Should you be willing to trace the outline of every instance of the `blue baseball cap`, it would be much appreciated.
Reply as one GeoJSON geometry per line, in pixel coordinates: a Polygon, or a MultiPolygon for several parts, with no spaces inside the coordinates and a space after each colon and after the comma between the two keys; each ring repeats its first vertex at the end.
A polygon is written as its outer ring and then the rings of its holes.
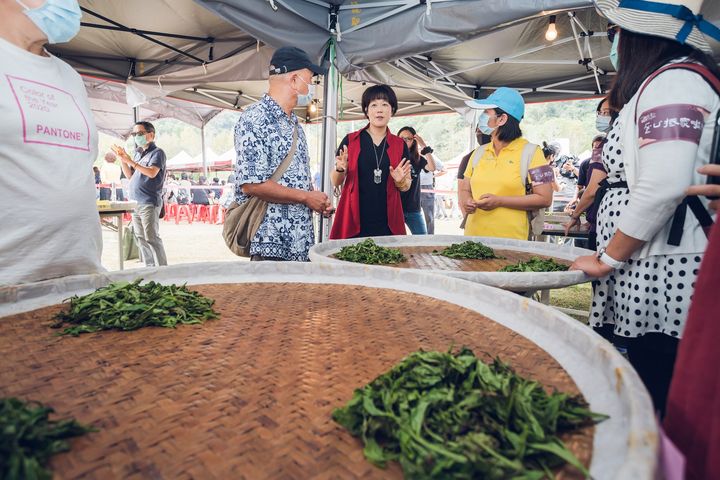
{"type": "Polygon", "coordinates": [[[500,87],[485,99],[477,99],[465,101],[466,105],[474,109],[478,109],[482,110],[495,108],[499,108],[520,122],[524,115],[525,106],[523,97],[517,90],[506,87],[500,87]]]}

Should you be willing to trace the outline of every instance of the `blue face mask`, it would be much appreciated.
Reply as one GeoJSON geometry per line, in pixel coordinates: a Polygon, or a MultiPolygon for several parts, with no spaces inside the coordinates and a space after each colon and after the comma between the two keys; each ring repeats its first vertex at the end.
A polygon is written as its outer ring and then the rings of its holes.
{"type": "Polygon", "coordinates": [[[134,137],[134,141],[136,145],[136,146],[141,147],[141,148],[146,146],[148,142],[146,136],[147,135],[140,135],[134,137]]]}
{"type": "Polygon", "coordinates": [[[63,43],[67,42],[77,35],[80,28],[80,22],[82,14],[77,0],[46,0],[42,6],[35,8],[29,8],[20,0],[16,0],[21,6],[25,8],[24,12],[31,20],[46,36],[49,44],[63,43]]]}
{"type": "Polygon", "coordinates": [[[302,81],[308,86],[308,94],[298,94],[298,98],[297,105],[300,106],[305,106],[309,105],[312,101],[314,96],[315,90],[315,84],[309,84],[302,79],[303,78],[298,77],[302,81]]]}
{"type": "Polygon", "coordinates": [[[477,128],[484,134],[487,135],[491,135],[495,128],[488,125],[488,121],[490,117],[485,111],[479,116],[477,128]]]}
{"type": "Polygon", "coordinates": [[[605,132],[609,131],[611,124],[611,118],[610,116],[602,115],[598,115],[596,118],[596,129],[601,132],[605,132]]]}
{"type": "Polygon", "coordinates": [[[620,35],[616,34],[613,40],[609,56],[611,62],[616,71],[619,69],[618,45],[620,35]]]}

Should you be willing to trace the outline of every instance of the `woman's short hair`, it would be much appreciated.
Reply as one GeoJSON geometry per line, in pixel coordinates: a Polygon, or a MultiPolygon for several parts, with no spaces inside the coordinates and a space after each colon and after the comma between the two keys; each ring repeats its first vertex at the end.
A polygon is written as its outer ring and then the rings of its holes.
{"type": "Polygon", "coordinates": [[[520,122],[511,115],[499,108],[494,108],[497,116],[504,114],[507,116],[507,120],[504,125],[497,127],[497,139],[503,142],[510,142],[522,136],[522,131],[520,127],[520,122]]]}
{"type": "Polygon", "coordinates": [[[363,93],[361,103],[363,113],[367,116],[370,103],[375,100],[385,100],[390,104],[392,111],[392,115],[395,115],[398,109],[397,97],[392,88],[383,84],[381,85],[374,85],[366,89],[363,93]]]}

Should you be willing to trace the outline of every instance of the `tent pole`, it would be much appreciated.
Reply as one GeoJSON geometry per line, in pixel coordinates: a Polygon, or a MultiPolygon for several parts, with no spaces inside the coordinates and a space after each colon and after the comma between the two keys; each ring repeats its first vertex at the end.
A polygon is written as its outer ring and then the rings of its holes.
{"type": "Polygon", "coordinates": [[[201,139],[202,162],[203,171],[203,175],[207,180],[208,173],[206,159],[205,133],[205,124],[203,124],[200,129],[201,139]]]}
{"type": "Polygon", "coordinates": [[[139,108],[137,107],[133,107],[132,112],[133,110],[133,122],[134,124],[138,122],[139,120],[139,108]]]}
{"type": "MultiPolygon", "coordinates": [[[[337,97],[338,93],[339,75],[335,65],[336,55],[335,42],[331,41],[329,47],[329,67],[328,72],[324,79],[323,110],[323,126],[322,135],[323,153],[321,165],[321,183],[323,187],[323,191],[327,193],[331,200],[335,203],[333,196],[333,188],[330,177],[331,173],[334,168],[335,151],[337,140],[337,126],[338,106],[337,97]]],[[[329,238],[332,221],[320,216],[320,226],[319,243],[329,238]]]]}

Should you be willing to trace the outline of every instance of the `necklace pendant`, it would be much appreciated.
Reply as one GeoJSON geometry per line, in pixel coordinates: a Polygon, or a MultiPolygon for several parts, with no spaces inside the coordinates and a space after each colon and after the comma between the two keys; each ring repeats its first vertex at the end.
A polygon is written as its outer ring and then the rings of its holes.
{"type": "Polygon", "coordinates": [[[377,168],[373,170],[374,176],[374,183],[376,184],[380,184],[382,180],[382,170],[378,168],[377,168]]]}

